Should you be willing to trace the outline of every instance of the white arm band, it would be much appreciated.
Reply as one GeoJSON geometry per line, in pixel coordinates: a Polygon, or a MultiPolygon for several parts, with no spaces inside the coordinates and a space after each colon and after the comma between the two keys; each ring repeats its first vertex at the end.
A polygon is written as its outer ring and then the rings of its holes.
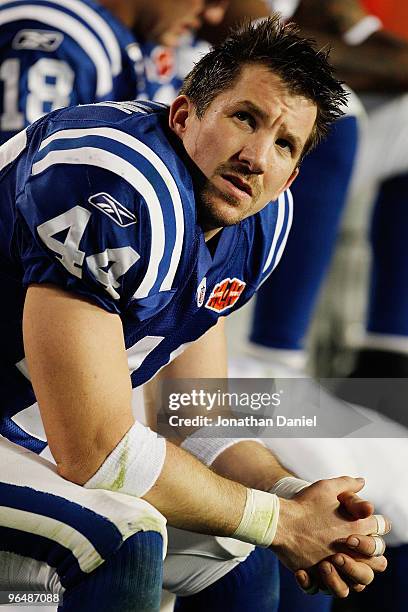
{"type": "Polygon", "coordinates": [[[247,497],[244,512],[240,523],[238,527],[231,537],[259,546],[268,547],[272,544],[276,533],[279,517],[280,502],[277,496],[266,492],[253,489],[247,489],[247,497]]]}
{"type": "Polygon", "coordinates": [[[312,484],[311,482],[301,479],[294,477],[283,477],[275,483],[273,487],[269,491],[270,493],[275,494],[279,497],[287,499],[291,499],[298,493],[312,484]]]}
{"type": "Polygon", "coordinates": [[[364,17],[343,34],[343,41],[350,46],[357,46],[361,44],[376,32],[382,29],[383,25],[380,19],[373,15],[368,15],[364,17]]]}
{"type": "Polygon", "coordinates": [[[156,433],[136,421],[93,476],[85,483],[84,488],[101,489],[119,492],[141,498],[154,485],[162,470],[166,454],[166,443],[164,438],[158,437],[156,433]]]}
{"type": "MultiPolygon", "coordinates": [[[[265,447],[267,447],[262,440],[258,438],[249,437],[235,438],[222,438],[208,437],[208,428],[205,428],[198,430],[184,440],[181,447],[189,452],[207,466],[211,466],[217,457],[225,450],[239,442],[248,441],[258,442],[260,444],[265,447]]],[[[244,428],[242,430],[245,435],[244,428]]]]}

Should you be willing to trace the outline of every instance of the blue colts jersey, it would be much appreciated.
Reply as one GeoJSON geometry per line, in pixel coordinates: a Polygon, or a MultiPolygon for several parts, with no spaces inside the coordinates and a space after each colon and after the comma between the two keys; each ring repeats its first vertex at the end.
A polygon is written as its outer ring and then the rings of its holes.
{"type": "Polygon", "coordinates": [[[2,214],[0,218],[0,280],[2,288],[0,396],[2,414],[0,433],[11,440],[40,452],[46,443],[20,423],[20,417],[35,410],[35,399],[25,363],[22,336],[22,314],[26,287],[33,283],[50,283],[91,300],[102,308],[121,317],[130,372],[133,387],[141,385],[217,322],[219,317],[227,315],[246,303],[276,266],[283,252],[292,219],[292,199],[288,191],[255,215],[221,231],[215,253],[211,254],[205,242],[203,232],[197,224],[194,185],[201,175],[178,139],[167,127],[168,109],[160,104],[144,102],[87,105],[54,111],[17,135],[0,148],[2,214]]]}
{"type": "Polygon", "coordinates": [[[129,30],[113,17],[111,13],[89,0],[3,0],[0,4],[0,143],[4,141],[49,111],[66,106],[109,100],[124,100],[146,97],[144,67],[141,50],[129,30]]]}

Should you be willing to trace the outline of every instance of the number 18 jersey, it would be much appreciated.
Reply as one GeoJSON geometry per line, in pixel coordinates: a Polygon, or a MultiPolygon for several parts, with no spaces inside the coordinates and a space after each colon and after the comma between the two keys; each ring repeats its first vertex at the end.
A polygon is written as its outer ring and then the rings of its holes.
{"type": "Polygon", "coordinates": [[[144,67],[141,50],[130,31],[113,17],[111,13],[91,0],[3,0],[0,4],[0,143],[4,141],[49,111],[71,105],[110,100],[126,100],[138,97],[146,97],[144,67]]]}

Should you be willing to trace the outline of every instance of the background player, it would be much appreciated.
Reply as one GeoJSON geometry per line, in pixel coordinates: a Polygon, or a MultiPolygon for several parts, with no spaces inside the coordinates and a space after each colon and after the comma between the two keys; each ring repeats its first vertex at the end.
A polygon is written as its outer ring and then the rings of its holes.
{"type": "Polygon", "coordinates": [[[223,10],[223,2],[212,2],[180,0],[176,5],[168,0],[156,0],[150,3],[143,0],[103,0],[99,3],[86,0],[47,1],[35,0],[4,1],[0,8],[1,37],[0,42],[0,129],[2,142],[49,111],[69,105],[112,100],[120,101],[149,97],[157,75],[149,71],[150,83],[146,82],[145,67],[139,42],[151,41],[174,47],[191,28],[198,27],[204,18],[213,19],[213,14],[223,10]]]}

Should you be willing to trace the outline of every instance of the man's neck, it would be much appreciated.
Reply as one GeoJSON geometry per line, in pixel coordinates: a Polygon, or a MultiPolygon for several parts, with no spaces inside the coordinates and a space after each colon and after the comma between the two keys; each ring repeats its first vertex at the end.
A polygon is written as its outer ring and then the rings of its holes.
{"type": "Polygon", "coordinates": [[[210,240],[223,229],[221,228],[215,228],[217,229],[212,229],[204,232],[204,234],[205,242],[208,242],[210,240]]]}
{"type": "Polygon", "coordinates": [[[207,248],[210,253],[212,258],[214,258],[220,238],[220,231],[222,228],[218,229],[220,230],[216,230],[216,234],[212,234],[211,238],[207,238],[205,234],[205,240],[207,248]]]}

